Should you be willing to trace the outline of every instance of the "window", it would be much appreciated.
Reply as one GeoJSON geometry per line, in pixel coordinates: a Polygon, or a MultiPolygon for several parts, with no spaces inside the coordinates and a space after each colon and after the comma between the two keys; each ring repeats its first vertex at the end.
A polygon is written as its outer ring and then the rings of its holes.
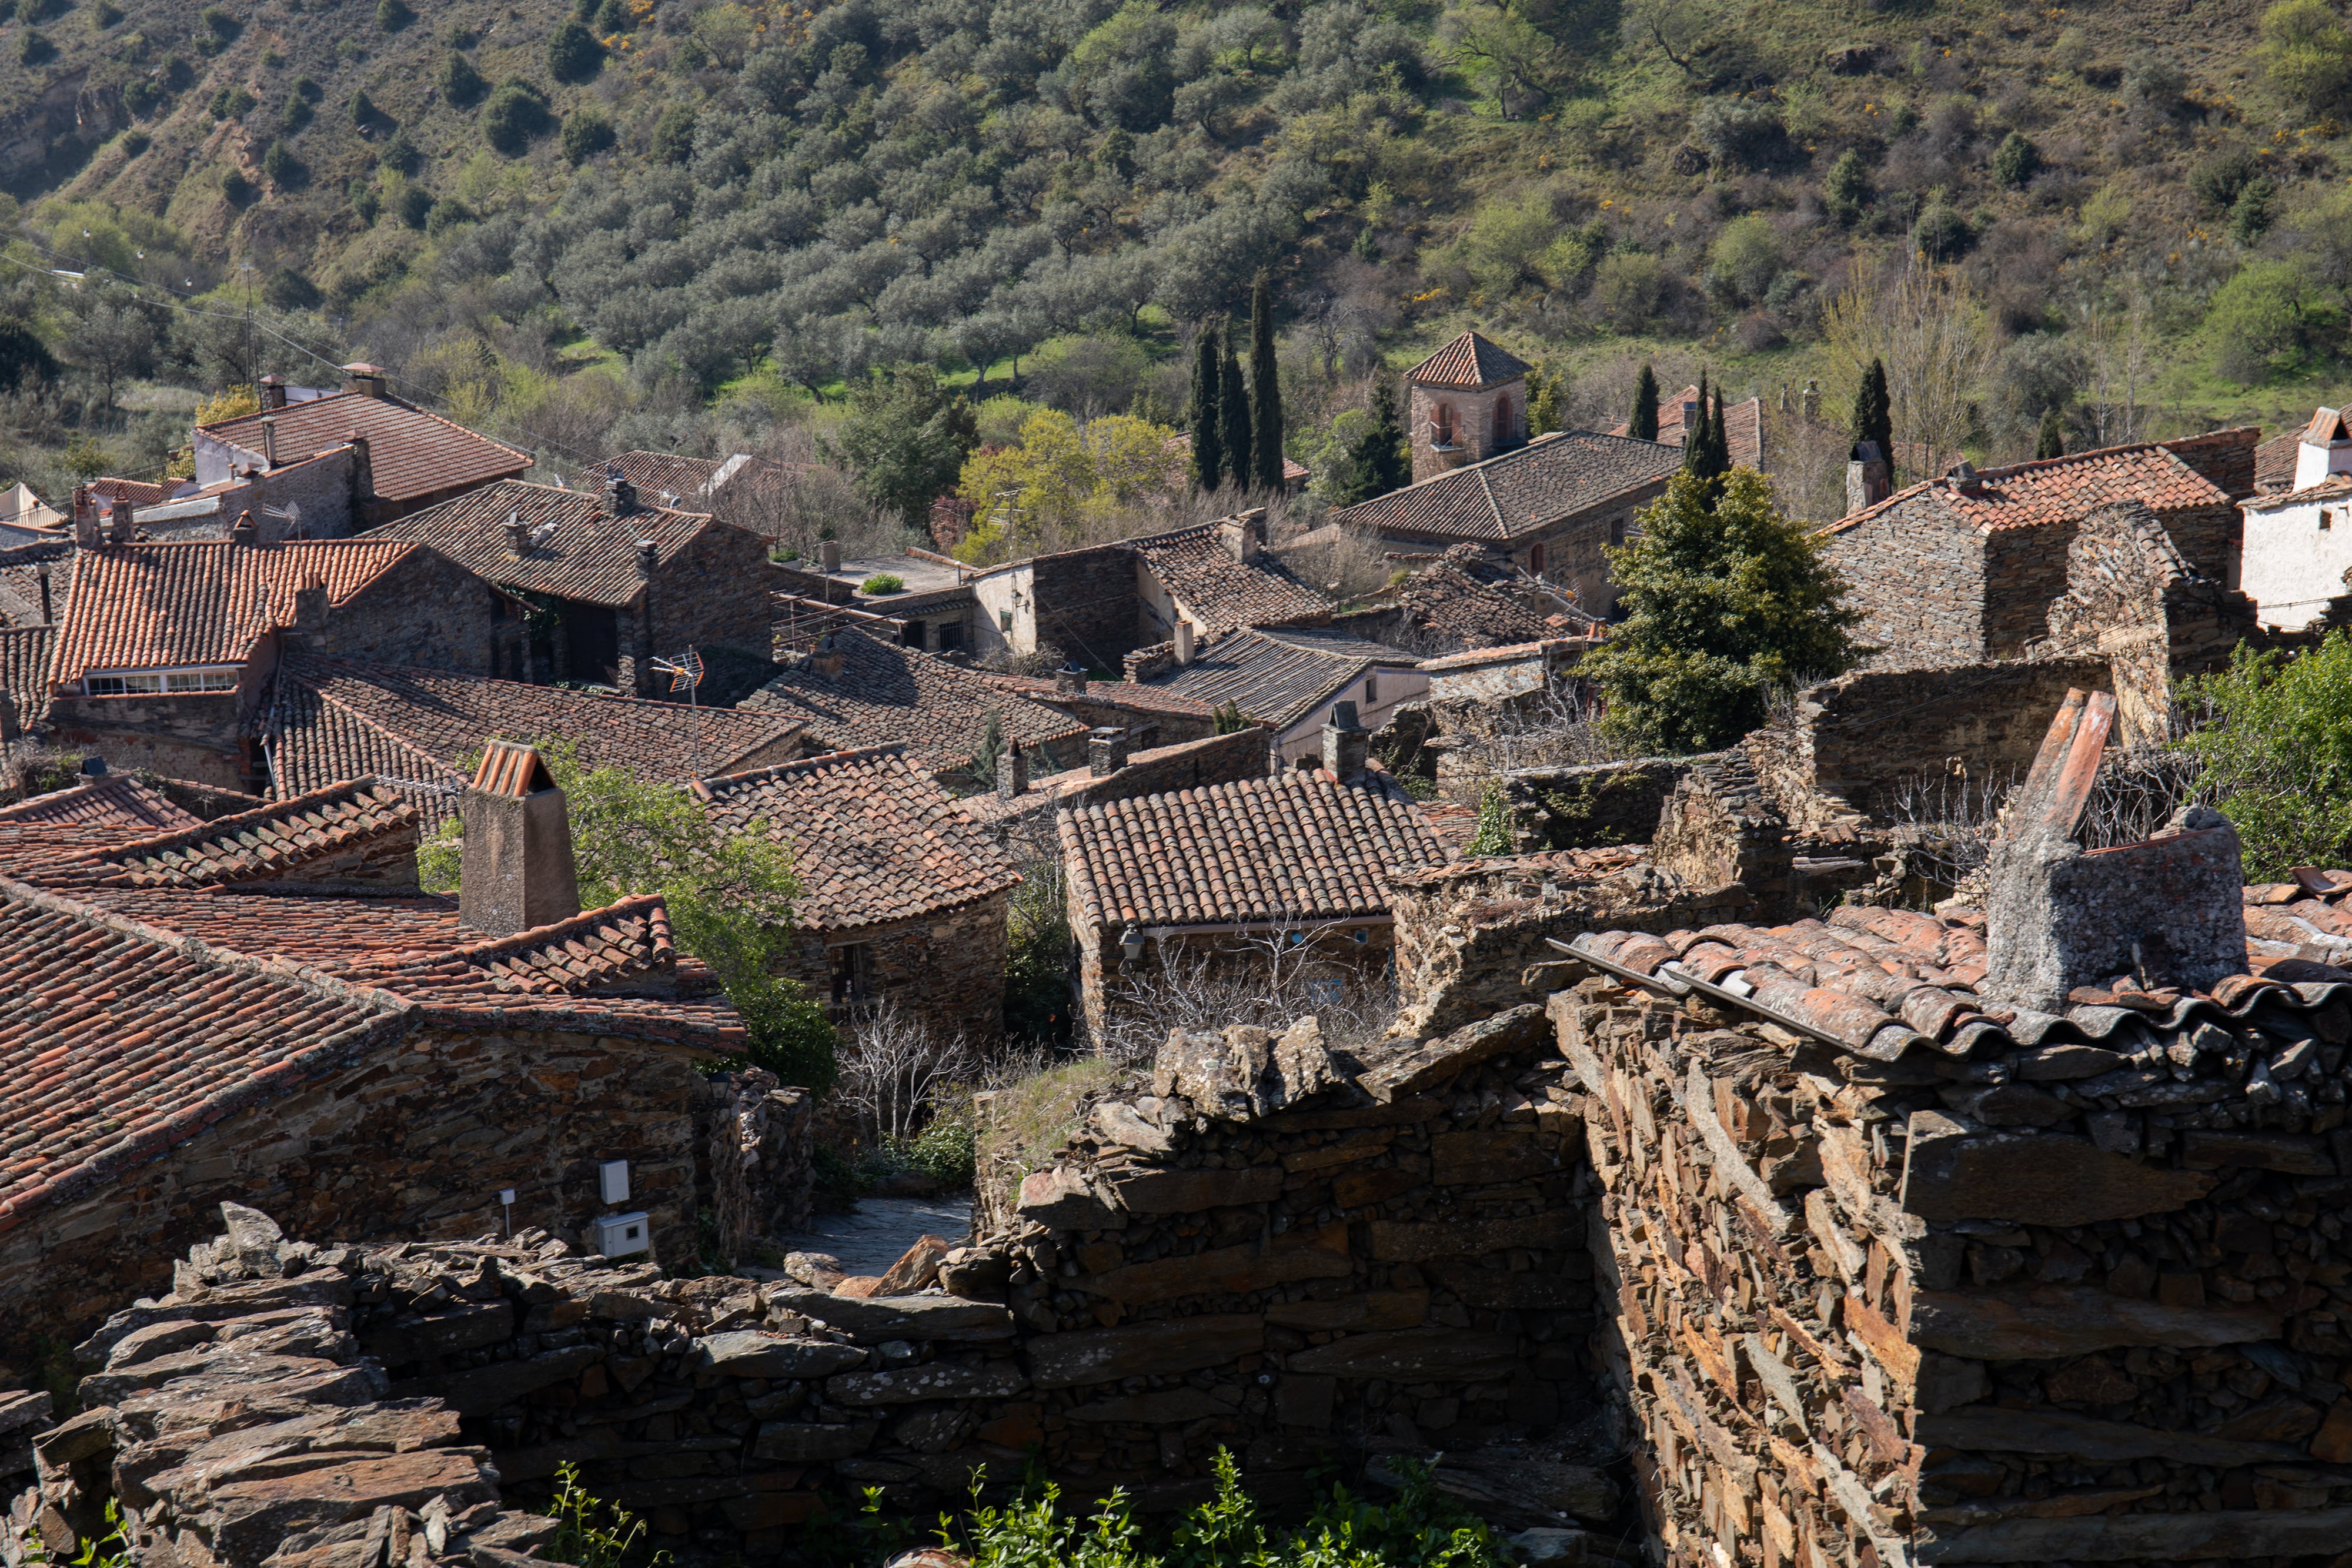
{"type": "Polygon", "coordinates": [[[1626,532],[1626,518],[1622,516],[1611,519],[1609,526],[1609,543],[1613,547],[1622,547],[1625,543],[1626,532]]]}
{"type": "Polygon", "coordinates": [[[1365,676],[1362,699],[1365,708],[1378,706],[1378,686],[1377,676],[1370,674],[1365,676]]]}
{"type": "Polygon", "coordinates": [[[89,695],[116,695],[222,692],[236,691],[238,682],[238,670],[232,668],[153,672],[113,672],[86,675],[85,689],[89,695]]]}
{"type": "Polygon", "coordinates": [[[1545,557],[1545,546],[1539,542],[1530,547],[1528,559],[1528,569],[1531,573],[1540,576],[1544,570],[1545,557]]]}
{"type": "Polygon", "coordinates": [[[1498,399],[1494,408],[1493,422],[1493,444],[1497,448],[1507,445],[1512,438],[1514,427],[1513,406],[1509,396],[1506,394],[1498,399]]]}
{"type": "Polygon", "coordinates": [[[938,623],[939,651],[942,653],[960,651],[963,646],[964,625],[959,621],[946,621],[938,623]]]}
{"type": "Polygon", "coordinates": [[[1454,444],[1454,413],[1450,404],[1439,403],[1433,411],[1431,424],[1433,446],[1448,447],[1454,444]]]}
{"type": "Polygon", "coordinates": [[[997,614],[1000,632],[1010,633],[1013,628],[1013,617],[1011,610],[1000,610],[997,614]]]}
{"type": "Polygon", "coordinates": [[[925,623],[919,620],[908,620],[903,623],[901,637],[902,646],[920,650],[925,646],[925,623]]]}
{"type": "Polygon", "coordinates": [[[865,944],[850,944],[828,948],[832,983],[832,1000],[836,1009],[845,1012],[856,1012],[871,1000],[873,988],[870,947],[865,944]]]}
{"type": "Polygon", "coordinates": [[[2324,507],[2319,509],[2317,525],[2320,531],[2332,531],[2333,511],[2324,507]]]}

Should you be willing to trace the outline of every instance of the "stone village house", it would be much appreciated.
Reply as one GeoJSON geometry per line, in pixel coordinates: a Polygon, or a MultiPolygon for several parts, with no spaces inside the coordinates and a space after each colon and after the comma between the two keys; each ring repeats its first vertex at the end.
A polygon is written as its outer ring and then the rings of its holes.
{"type": "Polygon", "coordinates": [[[1303,627],[1236,630],[1196,646],[1189,636],[1130,655],[1127,663],[1130,682],[1219,708],[1231,708],[1272,732],[1270,745],[1283,767],[1321,757],[1323,727],[1341,704],[1349,705],[1369,728],[1382,728],[1399,707],[1425,695],[1429,684],[1413,655],[1340,631],[1303,627]]]}
{"type": "Polygon", "coordinates": [[[643,1213],[656,1258],[693,1254],[701,1085],[692,1063],[740,1047],[740,1024],[701,966],[677,954],[658,896],[580,912],[572,885],[568,830],[548,841],[545,802],[512,801],[530,819],[513,832],[479,834],[488,862],[454,900],[416,891],[416,810],[387,787],[363,779],[171,831],[135,821],[0,821],[0,938],[14,987],[0,1055],[0,1377],[29,1376],[33,1337],[87,1324],[121,1301],[169,1288],[172,1253],[206,1234],[220,1200],[252,1204],[323,1234],[402,1238],[473,1236],[500,1225],[499,1189],[514,1189],[513,1225],[542,1227],[593,1250],[600,1162],[630,1161],[630,1211],[643,1213]],[[525,904],[548,916],[538,929],[518,929],[506,915],[525,904]]]}
{"type": "Polygon", "coordinates": [[[2294,632],[2340,618],[2349,593],[2346,573],[2352,569],[2352,427],[2343,411],[2322,406],[2303,429],[2263,444],[2264,455],[2284,444],[2293,463],[2277,486],[2242,501],[2243,531],[2237,586],[2251,600],[2259,623],[2266,629],[2294,632]]]}

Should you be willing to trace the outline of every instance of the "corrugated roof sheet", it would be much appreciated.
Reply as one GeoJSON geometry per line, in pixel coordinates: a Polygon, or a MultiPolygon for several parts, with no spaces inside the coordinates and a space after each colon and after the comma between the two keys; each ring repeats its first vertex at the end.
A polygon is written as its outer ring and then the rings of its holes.
{"type": "Polygon", "coordinates": [[[411,500],[463,486],[477,485],[520,473],[532,465],[530,455],[396,398],[340,392],[262,413],[258,413],[200,427],[203,434],[260,458],[263,443],[261,419],[274,418],[274,455],[281,466],[348,444],[353,433],[367,440],[373,494],[389,500],[411,500]]]}
{"type": "Polygon", "coordinates": [[[1374,770],[1356,784],[1343,784],[1319,768],[1082,807],[1061,814],[1058,826],[1074,900],[1087,923],[1098,926],[1213,925],[1328,920],[1384,915],[1391,908],[1381,879],[1394,870],[1442,863],[1448,854],[1411,799],[1385,775],[1374,770]]]}
{"type": "Polygon", "coordinates": [[[1559,519],[1661,482],[1680,468],[1684,455],[1675,446],[1579,430],[1540,439],[1517,450],[1443,474],[1333,514],[1344,527],[1384,534],[1446,540],[1507,541],[1544,529],[1559,519]]]}
{"type": "Polygon", "coordinates": [[[484,580],[575,601],[617,606],[633,602],[643,590],[635,547],[641,539],[656,544],[658,567],[665,567],[708,528],[723,527],[708,515],[647,507],[623,517],[608,516],[596,494],[504,480],[384,525],[367,535],[370,539],[406,539],[428,545],[484,580]],[[507,522],[517,517],[529,531],[529,542],[520,556],[510,546],[507,522]]]}
{"type": "Polygon", "coordinates": [[[1425,385],[1471,389],[1486,387],[1524,377],[1532,367],[1473,329],[1464,333],[1406,372],[1406,381],[1425,385]]]}
{"type": "Polygon", "coordinates": [[[1022,880],[1002,851],[925,773],[908,766],[895,746],[844,751],[703,781],[696,787],[715,820],[736,832],[757,831],[791,848],[803,888],[793,918],[806,928],[835,933],[942,913],[1006,891],[1022,880]]]}
{"type": "Polygon", "coordinates": [[[407,556],[414,544],[373,535],[361,539],[244,544],[223,541],[177,542],[103,547],[77,553],[71,595],[61,618],[53,679],[58,685],[79,681],[89,671],[243,664],[264,634],[294,622],[296,591],[307,582],[324,582],[331,605],[339,607],[407,556]]]}

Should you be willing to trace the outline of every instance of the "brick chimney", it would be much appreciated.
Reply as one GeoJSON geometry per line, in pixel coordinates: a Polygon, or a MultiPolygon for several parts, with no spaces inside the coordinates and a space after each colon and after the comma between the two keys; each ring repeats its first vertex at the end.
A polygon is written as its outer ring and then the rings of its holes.
{"type": "Polygon", "coordinates": [[[134,508],[127,495],[119,494],[113,498],[109,516],[109,542],[120,545],[129,544],[136,538],[134,508]]]}
{"type": "Polygon", "coordinates": [[[1083,697],[1087,692],[1087,678],[1086,671],[1073,659],[1055,672],[1056,695],[1083,697]]]}
{"type": "Polygon", "coordinates": [[[287,392],[283,380],[273,374],[267,374],[260,378],[258,384],[261,407],[266,412],[280,410],[287,406],[287,392]]]}
{"type": "Polygon", "coordinates": [[[819,674],[828,679],[837,679],[841,674],[845,662],[845,653],[834,635],[828,632],[819,640],[812,654],[812,664],[819,674]]]}
{"type": "Polygon", "coordinates": [[[251,513],[249,510],[241,512],[228,531],[228,539],[233,545],[252,546],[259,543],[258,531],[251,513]]]}
{"type": "Polygon", "coordinates": [[[273,416],[264,415],[259,422],[262,445],[263,465],[265,470],[273,470],[278,465],[276,454],[276,421],[273,416]]]}
{"type": "Polygon", "coordinates": [[[497,937],[566,920],[581,912],[565,793],[556,786],[542,758],[531,747],[494,739],[487,744],[476,778],[460,802],[463,825],[459,917],[462,925],[497,937]]]}
{"type": "Polygon", "coordinates": [[[345,375],[345,392],[379,399],[386,397],[386,373],[383,368],[370,363],[355,361],[341,367],[345,375]]]}
{"type": "Polygon", "coordinates": [[[293,630],[299,636],[304,648],[312,653],[324,654],[330,651],[329,625],[330,607],[328,589],[322,578],[314,570],[296,590],[293,630]]]}
{"type": "Polygon", "coordinates": [[[636,487],[622,475],[614,471],[604,479],[602,490],[602,507],[606,515],[616,517],[629,517],[638,510],[636,487]]]}
{"type": "Polygon", "coordinates": [[[821,570],[827,574],[838,571],[841,567],[841,551],[839,542],[835,539],[820,540],[818,555],[821,570]]]}
{"type": "Polygon", "coordinates": [[[1988,999],[2040,1011],[2059,1011],[2079,988],[2104,992],[2118,982],[2130,989],[2207,989],[2223,977],[2247,970],[2242,868],[2238,836],[2227,819],[2201,805],[2186,807],[2164,830],[2142,842],[2093,850],[2080,843],[2080,823],[2093,796],[2116,707],[2111,694],[2069,691],[2011,809],[2008,824],[1992,849],[1987,915],[1988,974],[1980,990],[1988,999]]]}
{"type": "Polygon", "coordinates": [[[1981,478],[1969,462],[1964,458],[1948,472],[1947,478],[1951,490],[1964,494],[1975,494],[1982,488],[1981,478]]]}
{"type": "Polygon", "coordinates": [[[1336,703],[1321,732],[1323,768],[1344,784],[1360,781],[1366,770],[1370,734],[1359,722],[1357,705],[1350,700],[1336,703]]]}
{"type": "Polygon", "coordinates": [[[519,510],[512,510],[503,525],[509,552],[519,559],[527,555],[530,546],[530,530],[520,518],[519,510]]]}
{"type": "Polygon", "coordinates": [[[1174,631],[1173,653],[1176,664],[1180,667],[1188,667],[1196,658],[1196,637],[1193,626],[1189,621],[1179,619],[1174,631]]]}
{"type": "Polygon", "coordinates": [[[1087,739],[1089,772],[1093,778],[1108,778],[1127,765],[1129,751],[1129,733],[1124,727],[1105,726],[1090,729],[1087,739]]]}
{"type": "Polygon", "coordinates": [[[1025,793],[1029,785],[1027,759],[1015,743],[1008,741],[1000,751],[996,759],[995,792],[1000,799],[1014,799],[1025,793]]]}

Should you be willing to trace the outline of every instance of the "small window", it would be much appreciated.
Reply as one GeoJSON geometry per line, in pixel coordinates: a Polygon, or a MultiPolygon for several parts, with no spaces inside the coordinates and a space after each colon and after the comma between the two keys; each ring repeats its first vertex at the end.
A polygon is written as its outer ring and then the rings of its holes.
{"type": "Polygon", "coordinates": [[[232,671],[215,670],[197,672],[173,672],[166,675],[166,689],[173,692],[212,692],[235,690],[236,684],[236,674],[232,671]]]}
{"type": "Polygon", "coordinates": [[[961,622],[947,621],[938,623],[938,650],[943,653],[960,651],[964,645],[964,627],[961,622]]]}
{"type": "Polygon", "coordinates": [[[832,999],[836,1009],[855,1012],[871,1000],[872,984],[870,947],[865,944],[850,944],[828,948],[831,968],[832,999]]]}
{"type": "Polygon", "coordinates": [[[1609,544],[1613,547],[1621,547],[1625,543],[1626,527],[1626,518],[1621,516],[1611,520],[1609,527],[1609,544]]]}
{"type": "Polygon", "coordinates": [[[2320,531],[2332,531],[2333,511],[2324,507],[2319,509],[2317,526],[2320,531]]]}
{"type": "Polygon", "coordinates": [[[94,695],[142,695],[160,692],[163,689],[163,677],[157,674],[117,674],[88,676],[86,684],[89,694],[94,695]]]}
{"type": "Polygon", "coordinates": [[[1449,447],[1454,444],[1454,413],[1450,404],[1439,403],[1433,410],[1431,422],[1433,445],[1440,447],[1449,447]]]}
{"type": "Polygon", "coordinates": [[[1507,394],[1498,399],[1494,408],[1493,425],[1493,444],[1498,449],[1510,444],[1514,429],[1513,406],[1510,397],[1507,394]]]}
{"type": "Polygon", "coordinates": [[[901,637],[902,646],[919,650],[925,646],[925,623],[919,620],[908,620],[903,623],[901,637]]]}
{"type": "Polygon", "coordinates": [[[1532,574],[1540,576],[1544,570],[1545,562],[1545,546],[1541,543],[1537,543],[1529,549],[1528,559],[1528,569],[1532,574]]]}
{"type": "Polygon", "coordinates": [[[997,614],[1000,632],[1010,633],[1013,628],[1013,617],[1011,610],[1000,610],[997,614]]]}
{"type": "Polygon", "coordinates": [[[1379,705],[1377,675],[1367,674],[1364,683],[1362,702],[1365,707],[1369,708],[1379,705]]]}

